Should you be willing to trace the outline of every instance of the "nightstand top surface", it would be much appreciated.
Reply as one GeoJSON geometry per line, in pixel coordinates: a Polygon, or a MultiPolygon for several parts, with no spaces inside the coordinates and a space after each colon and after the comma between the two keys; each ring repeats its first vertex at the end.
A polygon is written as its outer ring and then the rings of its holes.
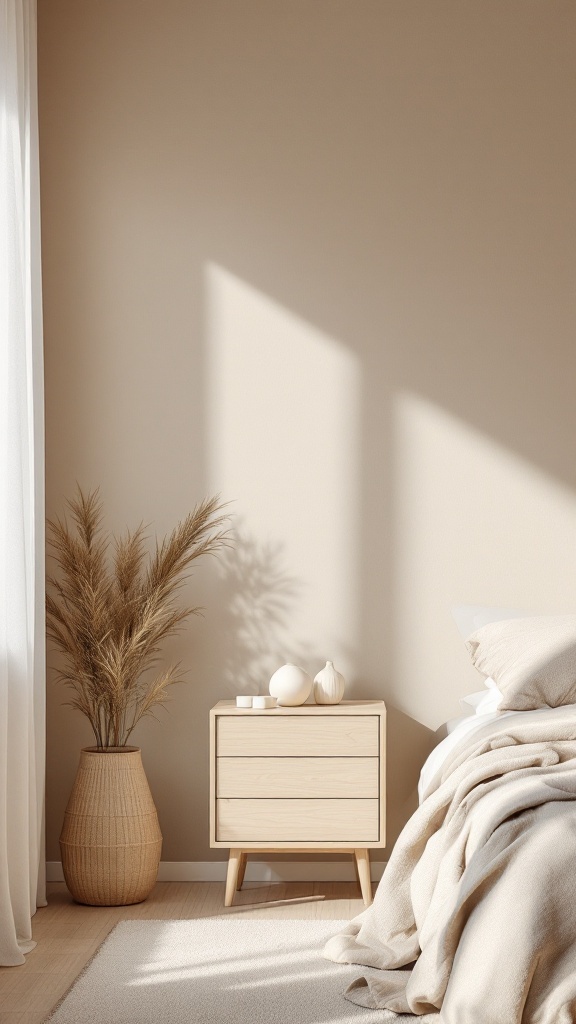
{"type": "Polygon", "coordinates": [[[220,715],[259,716],[310,715],[383,714],[386,710],[384,700],[357,700],[343,701],[335,705],[318,705],[313,703],[294,706],[285,706],[266,709],[242,708],[236,706],[235,700],[229,699],[219,701],[211,710],[211,714],[220,715]]]}

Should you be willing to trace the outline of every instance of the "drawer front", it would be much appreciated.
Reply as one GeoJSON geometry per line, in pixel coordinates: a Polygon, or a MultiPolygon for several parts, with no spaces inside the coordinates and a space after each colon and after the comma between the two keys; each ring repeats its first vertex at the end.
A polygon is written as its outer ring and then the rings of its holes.
{"type": "Polygon", "coordinates": [[[218,799],[216,806],[216,840],[239,846],[253,842],[293,842],[297,844],[310,842],[355,843],[359,846],[379,841],[379,801],[374,799],[218,799]]]}
{"type": "Polygon", "coordinates": [[[220,757],[217,761],[217,796],[225,798],[379,798],[379,759],[375,757],[337,757],[321,758],[299,757],[220,757]]]}
{"type": "Polygon", "coordinates": [[[366,715],[348,716],[331,716],[305,715],[278,717],[267,715],[262,717],[234,716],[217,716],[216,751],[218,756],[238,757],[243,756],[269,757],[274,756],[317,757],[327,756],[346,757],[377,757],[379,753],[379,716],[366,715]]]}

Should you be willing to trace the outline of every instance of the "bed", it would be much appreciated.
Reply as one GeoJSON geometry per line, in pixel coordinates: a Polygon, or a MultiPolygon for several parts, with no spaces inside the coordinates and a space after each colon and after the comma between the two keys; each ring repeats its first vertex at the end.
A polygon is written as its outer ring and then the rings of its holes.
{"type": "Polygon", "coordinates": [[[360,965],[363,969],[344,995],[353,1002],[379,1011],[374,1020],[382,1024],[408,1021],[435,1024],[573,1024],[576,1020],[576,616],[516,619],[483,627],[467,641],[474,661],[493,671],[499,692],[500,708],[474,715],[459,723],[434,751],[421,772],[420,805],[396,843],[372,905],[329,942],[324,954],[332,960],[360,965]]]}

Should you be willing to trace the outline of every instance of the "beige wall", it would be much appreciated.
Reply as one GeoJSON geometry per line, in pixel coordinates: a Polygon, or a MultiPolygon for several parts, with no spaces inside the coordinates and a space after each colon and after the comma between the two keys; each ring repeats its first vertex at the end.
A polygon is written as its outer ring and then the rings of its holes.
{"type": "MultiPolygon", "coordinates": [[[[138,732],[165,836],[164,860],[207,860],[207,711],[218,698],[261,684],[279,662],[295,658],[313,671],[332,656],[349,678],[348,696],[383,696],[389,704],[389,820],[393,838],[409,812],[421,764],[441,721],[458,714],[458,696],[479,686],[449,615],[450,605],[468,602],[550,611],[576,607],[575,190],[575,83],[576,5],[567,0],[94,0],[38,0],[49,511],[60,511],[76,480],[101,488],[113,529],[147,520],[162,534],[203,495],[216,491],[232,501],[241,537],[227,565],[202,567],[190,583],[190,597],[207,608],[170,650],[189,670],[189,685],[176,691],[168,713],[138,732]]],[[[48,806],[49,859],[58,859],[57,837],[80,746],[90,740],[88,729],[51,683],[49,703],[48,806]]]]}

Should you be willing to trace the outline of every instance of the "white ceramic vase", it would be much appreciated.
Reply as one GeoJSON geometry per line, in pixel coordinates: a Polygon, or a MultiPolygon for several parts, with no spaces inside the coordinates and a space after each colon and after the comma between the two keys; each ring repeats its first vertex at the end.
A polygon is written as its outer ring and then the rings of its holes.
{"type": "Polygon", "coordinates": [[[316,704],[329,705],[339,704],[342,699],[345,687],[345,680],[341,673],[338,672],[331,661],[327,661],[325,668],[320,671],[315,677],[314,682],[314,697],[316,704]]]}
{"type": "Polygon", "coordinates": [[[279,706],[297,706],[303,704],[309,696],[312,689],[312,679],[304,670],[295,665],[288,663],[275,671],[270,680],[269,689],[270,694],[275,698],[279,706]]]}

